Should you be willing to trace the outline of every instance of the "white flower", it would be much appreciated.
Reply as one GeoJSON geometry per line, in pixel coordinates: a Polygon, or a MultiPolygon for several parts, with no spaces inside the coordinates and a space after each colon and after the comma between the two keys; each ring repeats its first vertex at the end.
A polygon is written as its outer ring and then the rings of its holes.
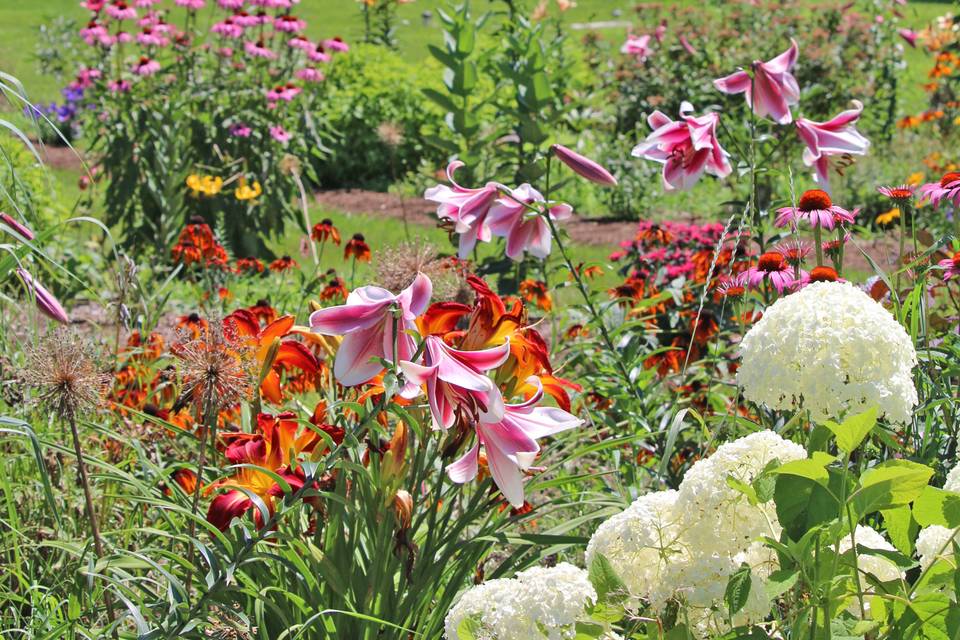
{"type": "Polygon", "coordinates": [[[585,609],[596,602],[597,595],[588,578],[587,572],[567,563],[561,563],[551,568],[535,567],[519,573],[512,579],[493,579],[466,591],[455,606],[449,611],[445,620],[445,632],[447,640],[459,640],[457,630],[464,619],[473,617],[480,624],[476,640],[527,640],[546,637],[550,640],[571,640],[575,634],[574,624],[585,617],[585,609]]]}
{"type": "Polygon", "coordinates": [[[802,446],[784,439],[772,431],[761,431],[722,445],[710,456],[695,463],[687,472],[679,488],[676,508],[683,516],[682,526],[686,544],[695,554],[732,556],[744,550],[761,536],[779,537],[781,531],[772,502],[755,506],[750,504],[746,496],[729,485],[727,479],[731,476],[749,485],[772,460],[782,463],[806,458],[806,451],[802,446]]]}
{"type": "Polygon", "coordinates": [[[680,530],[678,523],[680,516],[676,508],[677,491],[671,490],[652,493],[641,496],[625,510],[604,522],[592,536],[586,551],[586,564],[590,567],[597,553],[603,555],[626,585],[633,598],[649,598],[652,590],[662,584],[662,574],[668,564],[679,562],[684,552],[679,540],[680,530]]]}
{"type": "MultiPolygon", "coordinates": [[[[881,556],[857,552],[858,569],[861,573],[861,583],[864,578],[864,573],[870,573],[879,580],[885,582],[901,579],[905,577],[905,573],[892,561],[881,556]]],[[[895,552],[895,547],[880,533],[867,525],[857,525],[854,534],[855,541],[858,546],[872,549],[895,552]]],[[[845,553],[852,548],[851,536],[849,535],[840,541],[839,548],[840,554],[845,553]]]]}
{"type": "Polygon", "coordinates": [[[744,337],[741,343],[742,364],[736,375],[746,398],[774,409],[808,409],[815,420],[839,418],[849,411],[855,413],[876,405],[889,421],[907,423],[918,400],[910,370],[917,364],[916,352],[908,334],[886,309],[850,283],[820,282],[808,285],[796,293],[781,298],[766,310],[763,316],[744,337]]]}
{"type": "Polygon", "coordinates": [[[957,464],[948,474],[943,488],[948,491],[960,493],[960,464],[957,464]]]}
{"type": "Polygon", "coordinates": [[[960,531],[937,525],[932,525],[921,530],[916,542],[916,550],[919,557],[921,568],[925,570],[937,560],[942,559],[953,565],[953,538],[960,544],[960,531]]]}

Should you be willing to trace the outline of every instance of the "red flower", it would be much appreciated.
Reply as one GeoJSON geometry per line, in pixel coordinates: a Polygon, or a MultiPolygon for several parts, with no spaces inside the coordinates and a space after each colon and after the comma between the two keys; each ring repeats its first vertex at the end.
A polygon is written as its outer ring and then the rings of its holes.
{"type": "Polygon", "coordinates": [[[313,226],[311,236],[315,241],[322,242],[331,241],[338,246],[342,243],[339,231],[333,224],[332,220],[327,218],[313,226]]]}
{"type": "Polygon", "coordinates": [[[269,269],[274,272],[282,272],[300,267],[297,262],[289,256],[286,255],[270,263],[269,269]]]}
{"type": "Polygon", "coordinates": [[[369,262],[371,258],[371,251],[369,246],[365,241],[364,235],[357,232],[345,246],[344,255],[344,259],[348,259],[352,256],[355,260],[362,262],[369,262]]]}

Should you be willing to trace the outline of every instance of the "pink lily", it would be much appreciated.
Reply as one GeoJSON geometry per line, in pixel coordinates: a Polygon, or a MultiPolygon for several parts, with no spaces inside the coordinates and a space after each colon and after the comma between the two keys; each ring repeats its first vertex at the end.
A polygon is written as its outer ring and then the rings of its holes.
{"type": "Polygon", "coordinates": [[[898,29],[898,34],[902,39],[908,43],[911,48],[916,48],[916,44],[919,37],[919,34],[914,31],[910,29],[904,28],[898,29]]]}
{"type": "Polygon", "coordinates": [[[741,70],[722,78],[714,80],[714,85],[719,91],[729,94],[744,93],[748,104],[757,116],[762,117],[770,116],[778,124],[789,124],[792,120],[790,106],[798,103],[800,94],[799,86],[791,71],[798,59],[798,44],[791,38],[791,46],[785,52],[766,62],[756,61],[752,64],[753,78],[745,71],[741,70]],[[756,100],[752,97],[756,91],[756,100]]]}
{"type": "Polygon", "coordinates": [[[38,282],[23,268],[17,268],[16,272],[23,282],[28,290],[35,299],[35,302],[39,311],[51,319],[64,324],[71,324],[66,311],[57,299],[42,285],[38,282]]]}
{"type": "Polygon", "coordinates": [[[481,188],[466,188],[458,184],[454,178],[454,172],[465,164],[460,161],[453,161],[447,166],[446,174],[451,186],[439,185],[426,190],[423,197],[427,200],[438,203],[437,215],[440,219],[454,222],[456,233],[460,234],[459,245],[459,258],[466,259],[478,241],[489,242],[492,236],[487,221],[487,216],[499,194],[500,185],[491,181],[481,188]]]}
{"type": "Polygon", "coordinates": [[[425,338],[424,366],[407,361],[401,362],[401,368],[409,381],[417,385],[410,396],[416,397],[420,392],[420,385],[426,384],[428,397],[434,429],[449,429],[456,421],[456,409],[461,408],[470,412],[476,420],[481,413],[494,419],[502,418],[504,410],[502,397],[495,383],[484,372],[501,366],[511,354],[509,341],[502,345],[489,349],[473,351],[463,351],[451,348],[440,337],[430,335],[425,338]]]}
{"type": "Polygon", "coordinates": [[[829,191],[829,157],[842,154],[865,155],[871,142],[855,129],[855,125],[863,110],[863,103],[853,99],[854,108],[842,112],[827,122],[816,122],[800,117],[796,122],[797,131],[807,148],[803,151],[803,161],[806,166],[814,166],[816,181],[829,191]]]}
{"type": "MultiPolygon", "coordinates": [[[[509,190],[510,195],[499,198],[489,212],[489,226],[492,233],[507,240],[506,255],[516,261],[521,260],[525,251],[529,251],[533,256],[543,259],[547,257],[551,250],[551,237],[550,226],[543,216],[530,210],[527,205],[547,202],[542,194],[526,182],[515,189],[509,190]]],[[[548,214],[552,220],[558,221],[568,219],[572,214],[572,206],[561,203],[549,207],[548,214]]]]}
{"type": "Polygon", "coordinates": [[[0,212],[0,223],[4,224],[17,236],[28,241],[33,240],[35,236],[31,230],[8,214],[4,212],[0,212]]]}
{"type": "Polygon", "coordinates": [[[651,39],[651,35],[644,35],[640,36],[629,36],[620,49],[621,53],[634,56],[640,62],[644,62],[652,52],[652,48],[648,45],[651,39]]]}
{"type": "Polygon", "coordinates": [[[729,155],[720,145],[716,133],[719,116],[715,112],[696,117],[692,116],[693,106],[688,102],[683,102],[680,111],[681,120],[675,122],[658,110],[647,118],[653,131],[644,142],[636,146],[631,153],[635,157],[641,157],[664,164],[662,178],[665,190],[689,189],[698,181],[704,172],[723,179],[733,171],[728,160],[729,155]]]}
{"type": "Polygon", "coordinates": [[[334,375],[340,383],[346,386],[354,386],[365,383],[383,370],[382,364],[377,359],[392,361],[410,360],[416,352],[416,344],[408,332],[416,331],[415,318],[426,310],[432,294],[432,282],[423,274],[419,272],[413,283],[397,295],[377,286],[366,286],[355,289],[348,296],[345,304],[315,311],[309,318],[313,332],[325,335],[344,335],[337,353],[334,366],[334,375]],[[399,313],[396,319],[396,335],[394,331],[394,309],[399,313]],[[396,355],[393,347],[396,339],[396,355]]]}
{"type": "Polygon", "coordinates": [[[537,387],[536,393],[527,401],[517,405],[505,404],[502,417],[482,416],[476,426],[477,442],[465,455],[448,467],[447,472],[452,482],[465,483],[475,478],[478,472],[479,449],[483,444],[489,469],[494,481],[510,504],[515,507],[521,507],[524,501],[522,478],[522,472],[530,468],[540,450],[536,440],[580,425],[584,422],[564,410],[554,407],[536,407],[537,403],[542,399],[543,389],[538,378],[531,376],[527,382],[537,387]]]}
{"type": "Polygon", "coordinates": [[[551,146],[551,150],[558,159],[579,175],[591,181],[604,186],[615,186],[618,184],[616,179],[608,170],[598,163],[562,145],[556,144],[551,146]]]}

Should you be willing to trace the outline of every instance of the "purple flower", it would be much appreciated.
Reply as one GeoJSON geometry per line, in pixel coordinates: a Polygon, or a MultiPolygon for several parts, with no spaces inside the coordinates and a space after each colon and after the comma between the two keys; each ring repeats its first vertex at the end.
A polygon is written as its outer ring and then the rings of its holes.
{"type": "Polygon", "coordinates": [[[272,138],[281,143],[286,144],[291,139],[291,135],[280,125],[276,125],[271,127],[270,127],[269,131],[272,138]]]}
{"type": "Polygon", "coordinates": [[[234,137],[244,138],[248,138],[252,133],[252,129],[249,127],[241,123],[237,123],[230,126],[229,130],[229,134],[234,137]]]}
{"type": "Polygon", "coordinates": [[[17,268],[16,273],[24,283],[28,291],[35,299],[36,304],[41,313],[56,321],[66,324],[71,323],[66,311],[56,298],[45,288],[32,277],[27,271],[22,268],[17,268]]]}

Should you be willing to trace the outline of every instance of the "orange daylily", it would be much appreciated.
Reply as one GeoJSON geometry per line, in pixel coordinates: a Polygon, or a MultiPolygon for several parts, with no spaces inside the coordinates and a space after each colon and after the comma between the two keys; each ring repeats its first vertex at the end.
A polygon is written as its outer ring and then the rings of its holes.
{"type": "Polygon", "coordinates": [[[283,401],[280,373],[285,368],[297,368],[309,374],[316,374],[319,370],[319,363],[313,353],[303,344],[294,340],[280,340],[290,334],[294,326],[295,318],[291,315],[281,317],[261,329],[259,323],[253,313],[245,309],[241,309],[232,313],[228,318],[236,329],[240,338],[248,341],[255,350],[256,357],[262,368],[274,349],[275,354],[269,370],[263,378],[260,388],[262,396],[276,405],[283,401]],[[279,340],[279,346],[273,346],[279,340]]]}

